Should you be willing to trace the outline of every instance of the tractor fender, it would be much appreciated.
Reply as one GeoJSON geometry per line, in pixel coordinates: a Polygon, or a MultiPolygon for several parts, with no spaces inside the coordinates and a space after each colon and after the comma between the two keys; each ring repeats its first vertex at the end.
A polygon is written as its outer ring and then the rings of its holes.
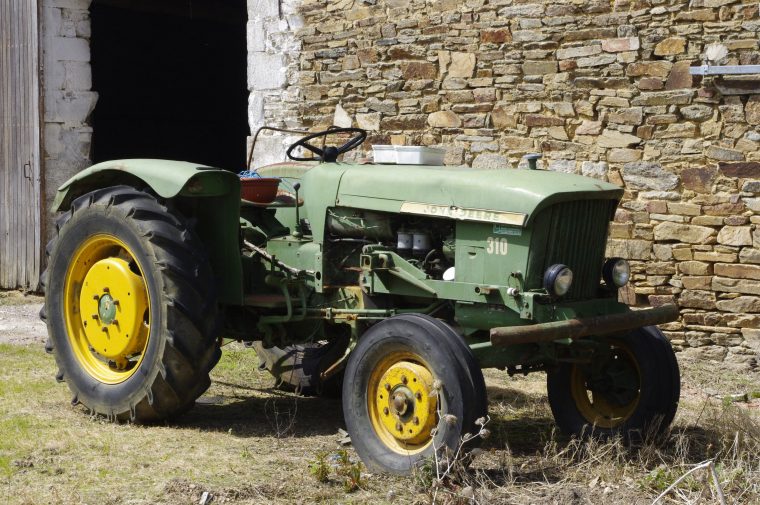
{"type": "Polygon", "coordinates": [[[65,210],[75,198],[94,189],[121,184],[133,185],[138,182],[148,185],[155,193],[164,198],[173,198],[181,194],[185,196],[221,196],[232,193],[239,199],[239,179],[235,174],[219,169],[187,162],[152,159],[130,159],[128,160],[116,160],[99,163],[81,171],[58,188],[52,207],[53,212],[65,210]]]}
{"type": "Polygon", "coordinates": [[[97,189],[119,185],[128,185],[138,188],[147,186],[161,198],[170,199],[179,197],[203,200],[202,205],[197,205],[193,215],[196,233],[205,246],[216,279],[219,302],[225,304],[243,304],[242,269],[239,244],[240,182],[236,174],[224,170],[187,162],[151,159],[130,159],[109,161],[94,165],[80,172],[59,187],[52,208],[53,212],[66,211],[77,197],[97,189]]]}

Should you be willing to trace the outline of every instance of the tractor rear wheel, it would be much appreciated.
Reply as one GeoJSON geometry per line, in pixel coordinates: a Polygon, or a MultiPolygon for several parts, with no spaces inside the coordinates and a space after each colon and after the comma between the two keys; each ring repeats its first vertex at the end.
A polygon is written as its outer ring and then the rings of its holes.
{"type": "Polygon", "coordinates": [[[349,357],[343,384],[343,406],[346,425],[356,451],[370,470],[403,474],[408,473],[426,458],[441,456],[446,449],[457,450],[464,435],[478,433],[477,419],[486,416],[486,392],[480,368],[470,368],[467,363],[476,363],[470,351],[461,341],[461,337],[448,326],[421,315],[410,314],[390,318],[371,327],[361,338],[349,357]]]}
{"type": "Polygon", "coordinates": [[[322,379],[322,374],[342,358],[349,343],[348,338],[337,337],[327,342],[313,342],[282,347],[264,347],[261,341],[254,341],[253,347],[260,361],[259,369],[268,371],[276,380],[278,386],[306,396],[316,396],[339,397],[342,380],[342,370],[326,379],[322,379]]]}
{"type": "Polygon", "coordinates": [[[209,372],[219,359],[220,351],[216,341],[217,309],[213,277],[202,245],[183,218],[149,194],[127,186],[118,186],[94,191],[76,199],[69,210],[57,221],[57,235],[48,246],[48,267],[42,278],[46,293],[44,313],[50,339],[45,347],[54,354],[59,370],[56,379],[67,382],[73,394],[73,403],[81,403],[93,411],[113,419],[143,422],[169,418],[187,410],[210,385],[209,372]]]}
{"type": "Polygon", "coordinates": [[[619,338],[610,339],[610,351],[603,356],[594,357],[590,364],[563,363],[547,375],[547,386],[549,402],[557,424],[568,435],[606,437],[621,435],[626,441],[637,442],[665,431],[673,420],[678,406],[680,391],[680,376],[678,364],[672,346],[657,327],[645,327],[633,331],[619,338]]]}

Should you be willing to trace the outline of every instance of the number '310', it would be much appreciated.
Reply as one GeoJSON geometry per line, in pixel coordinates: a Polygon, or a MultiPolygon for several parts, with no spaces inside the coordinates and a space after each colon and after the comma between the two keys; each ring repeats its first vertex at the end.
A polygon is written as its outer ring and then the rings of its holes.
{"type": "Polygon", "coordinates": [[[508,255],[508,243],[506,238],[500,237],[487,237],[487,245],[486,250],[487,254],[508,255]]]}

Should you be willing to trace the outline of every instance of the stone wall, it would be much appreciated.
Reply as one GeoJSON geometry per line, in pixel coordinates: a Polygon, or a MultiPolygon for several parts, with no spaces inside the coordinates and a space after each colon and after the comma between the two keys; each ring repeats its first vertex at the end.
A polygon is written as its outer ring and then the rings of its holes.
{"type": "MultiPolygon", "coordinates": [[[[299,58],[302,42],[296,34],[303,26],[303,17],[298,13],[299,2],[295,0],[248,0],[248,56],[249,124],[252,135],[263,125],[289,129],[300,129],[302,104],[299,82],[299,58]]],[[[266,132],[256,141],[255,164],[259,166],[281,161],[286,147],[297,138],[286,135],[274,135],[266,132]]],[[[250,150],[251,136],[248,145],[250,150]]]]}
{"type": "Polygon", "coordinates": [[[87,121],[94,108],[98,94],[92,91],[89,38],[90,34],[89,8],[90,0],[42,0],[41,5],[42,18],[41,35],[42,58],[43,132],[43,151],[42,155],[45,186],[45,215],[47,222],[47,241],[54,231],[54,216],[47,211],[55,195],[57,187],[79,171],[91,164],[90,153],[92,130],[87,121]]]}
{"type": "MultiPolygon", "coordinates": [[[[760,94],[760,76],[742,84],[718,78],[692,79],[687,68],[700,64],[705,45],[719,41],[729,49],[724,64],[760,64],[758,3],[732,0],[587,1],[475,0],[303,0],[298,8],[302,19],[286,28],[298,40],[288,47],[301,52],[271,56],[287,66],[286,75],[254,110],[258,123],[302,125],[314,128],[331,124],[338,115],[371,132],[371,143],[398,143],[446,146],[448,163],[493,168],[515,167],[526,152],[542,151],[545,168],[608,180],[625,188],[625,197],[612,225],[609,253],[630,259],[634,272],[632,289],[623,295],[638,305],[678,302],[682,319],[665,327],[675,346],[685,353],[742,364],[753,364],[760,349],[760,183],[760,94]]],[[[268,60],[251,68],[254,73],[269,65],[268,60]]],[[[277,36],[264,35],[267,44],[277,36]]],[[[277,52],[276,43],[264,49],[277,52]]]]}

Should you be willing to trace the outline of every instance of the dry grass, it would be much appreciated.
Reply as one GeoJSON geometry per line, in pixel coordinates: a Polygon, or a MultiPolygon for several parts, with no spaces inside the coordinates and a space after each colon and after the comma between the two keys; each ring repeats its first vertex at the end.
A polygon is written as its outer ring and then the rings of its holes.
{"type": "MultiPolygon", "coordinates": [[[[760,388],[759,375],[721,370],[719,380],[712,380],[712,395],[701,393],[689,386],[682,396],[679,414],[670,432],[664,437],[649,440],[639,447],[626,446],[621,440],[600,441],[571,439],[556,433],[542,386],[534,377],[512,379],[515,389],[491,386],[489,390],[492,435],[466,471],[457,472],[447,484],[448,495],[438,493],[440,503],[537,503],[578,504],[593,503],[648,504],[678,478],[703,460],[713,460],[728,503],[739,504],[760,503],[760,402],[734,403],[722,399],[727,395],[740,392],[752,393],[752,388],[760,388]]],[[[659,503],[719,503],[707,470],[690,475],[659,503]]],[[[688,362],[684,368],[685,382],[692,374],[701,377],[714,376],[719,366],[688,362]]],[[[499,376],[490,371],[486,378],[491,385],[499,376]]],[[[428,497],[437,490],[428,489],[428,497]]]]}
{"type": "MultiPolygon", "coordinates": [[[[258,370],[254,352],[237,347],[229,348],[213,374],[213,386],[191,412],[172,425],[152,426],[114,425],[89,416],[81,407],[70,407],[68,389],[53,380],[54,363],[39,347],[0,345],[0,495],[5,503],[197,504],[205,490],[215,496],[211,503],[430,503],[431,488],[419,484],[425,479],[361,475],[359,489],[349,493],[336,464],[321,482],[309,471],[320,454],[327,464],[340,459],[337,430],[344,427],[339,399],[300,398],[273,388],[273,379],[258,370]]],[[[720,381],[713,381],[714,396],[708,397],[699,388],[685,387],[680,411],[671,434],[664,440],[634,450],[614,441],[602,444],[570,440],[556,433],[546,400],[542,375],[510,379],[502,372],[488,371],[491,434],[469,468],[454,471],[437,494],[439,503],[648,503],[687,469],[705,459],[714,458],[729,503],[760,503],[760,427],[758,411],[745,404],[723,404],[721,396],[760,389],[757,375],[722,373],[720,381]]],[[[705,473],[699,472],[678,486],[682,496],[672,493],[664,503],[684,503],[704,495],[699,503],[716,503],[703,479],[705,473]]],[[[684,381],[711,374],[703,365],[684,366],[684,381]]],[[[357,460],[354,451],[348,450],[349,465],[357,460]]]]}
{"type": "Polygon", "coordinates": [[[17,305],[40,304],[44,302],[44,298],[41,296],[30,294],[15,290],[0,290],[0,305],[17,305]]]}
{"type": "Polygon", "coordinates": [[[309,462],[319,450],[332,454],[337,450],[337,431],[343,424],[339,401],[297,397],[271,388],[272,378],[256,370],[257,360],[251,350],[229,349],[215,371],[214,384],[201,403],[175,424],[160,426],[116,425],[88,415],[82,407],[70,407],[68,388],[53,381],[54,363],[39,347],[0,345],[0,496],[7,497],[2,503],[23,504],[59,503],[138,504],[197,504],[204,490],[215,495],[214,503],[331,503],[338,495],[343,503],[363,503],[378,495],[384,496],[390,481],[377,477],[364,479],[365,488],[346,495],[341,482],[333,478],[325,484],[317,483],[308,473],[309,462]]]}

